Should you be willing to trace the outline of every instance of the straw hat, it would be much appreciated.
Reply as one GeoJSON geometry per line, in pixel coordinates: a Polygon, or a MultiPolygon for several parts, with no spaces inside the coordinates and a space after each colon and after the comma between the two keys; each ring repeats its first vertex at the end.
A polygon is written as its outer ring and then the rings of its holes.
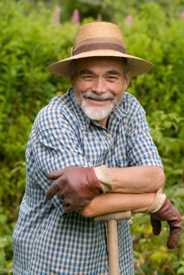
{"type": "Polygon", "coordinates": [[[70,64],[76,60],[92,57],[115,57],[127,60],[127,66],[129,74],[132,77],[146,72],[153,66],[150,62],[141,58],[128,54],[126,50],[121,32],[117,25],[107,22],[93,22],[81,26],[76,36],[72,53],[70,57],[57,61],[59,62],[54,63],[49,66],[49,70],[53,73],[57,75],[69,76],[71,69],[70,64]]]}

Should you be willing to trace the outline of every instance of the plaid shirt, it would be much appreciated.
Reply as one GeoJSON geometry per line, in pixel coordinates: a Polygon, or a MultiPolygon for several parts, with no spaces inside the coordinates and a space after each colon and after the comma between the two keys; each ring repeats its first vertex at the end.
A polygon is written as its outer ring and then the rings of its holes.
{"type": "MultiPolygon", "coordinates": [[[[90,218],[85,218],[76,213],[65,214],[63,208],[61,199],[55,195],[51,201],[46,201],[46,192],[51,184],[47,177],[48,173],[54,170],[68,166],[93,166],[106,165],[110,167],[120,167],[148,165],[162,166],[157,150],[152,140],[143,109],[135,97],[126,92],[121,102],[111,113],[107,129],[101,127],[93,122],[85,115],[76,101],[73,91],[69,90],[64,96],[55,96],[48,105],[39,112],[33,126],[26,150],[26,162],[27,166],[26,189],[20,208],[19,217],[13,234],[14,252],[14,275],[26,274],[33,275],[87,275],[108,274],[108,260],[105,229],[104,223],[90,218]]],[[[128,221],[118,223],[121,274],[128,275],[134,274],[132,250],[132,241],[128,221]]]]}

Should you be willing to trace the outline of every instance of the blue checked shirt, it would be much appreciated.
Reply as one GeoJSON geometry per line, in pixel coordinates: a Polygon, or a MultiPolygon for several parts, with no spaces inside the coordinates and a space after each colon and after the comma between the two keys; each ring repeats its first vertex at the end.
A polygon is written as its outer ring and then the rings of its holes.
{"type": "MultiPolygon", "coordinates": [[[[93,166],[106,165],[110,167],[120,167],[149,165],[162,166],[157,150],[152,140],[143,109],[135,97],[126,92],[121,102],[111,113],[107,129],[101,127],[93,122],[85,115],[76,101],[73,90],[69,90],[64,96],[57,96],[52,99],[49,104],[39,112],[34,123],[27,147],[26,154],[27,173],[25,193],[20,208],[19,217],[13,234],[14,252],[14,275],[87,275],[108,274],[108,260],[105,227],[104,223],[90,218],[85,218],[76,213],[65,214],[63,208],[61,199],[56,196],[50,201],[46,201],[46,193],[52,182],[47,179],[48,172],[68,166],[93,166]]],[[[128,275],[134,274],[132,250],[132,241],[128,221],[118,223],[121,274],[128,275]]]]}

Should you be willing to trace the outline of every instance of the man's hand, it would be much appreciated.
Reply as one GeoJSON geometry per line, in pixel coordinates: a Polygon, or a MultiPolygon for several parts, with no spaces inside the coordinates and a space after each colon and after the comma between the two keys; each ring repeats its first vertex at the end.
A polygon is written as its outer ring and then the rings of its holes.
{"type": "Polygon", "coordinates": [[[93,168],[87,167],[86,168],[82,167],[66,167],[66,168],[50,173],[48,176],[49,179],[54,180],[54,182],[48,190],[47,195],[47,199],[51,199],[56,193],[63,199],[65,212],[79,211],[87,205],[93,198],[101,193],[101,186],[99,181],[97,178],[93,168]]]}
{"type": "Polygon", "coordinates": [[[181,233],[182,225],[182,221],[180,213],[178,211],[171,203],[168,199],[166,199],[163,205],[158,211],[151,214],[151,222],[152,226],[153,234],[158,235],[160,234],[161,230],[161,221],[167,221],[167,222],[169,225],[170,229],[169,236],[167,242],[167,247],[171,249],[177,248],[176,247],[181,233]]]}

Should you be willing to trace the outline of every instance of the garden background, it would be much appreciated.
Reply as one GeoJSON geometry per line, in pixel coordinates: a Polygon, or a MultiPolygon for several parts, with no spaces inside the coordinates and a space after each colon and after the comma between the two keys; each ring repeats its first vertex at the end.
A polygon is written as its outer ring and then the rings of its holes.
{"type": "MultiPolygon", "coordinates": [[[[80,24],[96,20],[105,20],[116,22],[124,33],[129,52],[149,60],[154,64],[152,71],[146,75],[140,76],[133,80],[129,91],[135,94],[145,108],[154,139],[164,163],[167,180],[165,190],[169,197],[184,214],[184,114],[184,1],[172,0],[151,1],[147,0],[111,0],[41,1],[30,1],[0,0],[0,7],[0,274],[12,274],[12,231],[17,218],[19,204],[25,188],[25,164],[24,155],[27,139],[35,116],[39,109],[48,103],[52,96],[58,93],[64,93],[68,85],[67,81],[49,74],[46,67],[51,63],[70,54],[73,38],[80,24]]],[[[183,236],[177,250],[169,251],[166,247],[166,240],[168,233],[168,227],[164,224],[161,236],[157,237],[152,235],[149,216],[143,215],[138,215],[133,218],[132,231],[134,242],[134,247],[136,274],[141,275],[184,274],[184,240],[183,236]]]]}

